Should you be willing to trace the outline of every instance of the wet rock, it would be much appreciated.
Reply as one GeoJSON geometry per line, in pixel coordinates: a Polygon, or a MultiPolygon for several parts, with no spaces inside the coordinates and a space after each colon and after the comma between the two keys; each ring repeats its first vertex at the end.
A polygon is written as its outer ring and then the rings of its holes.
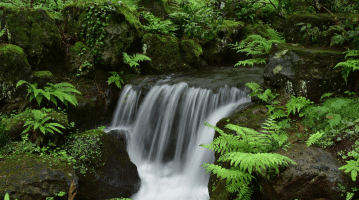
{"type": "Polygon", "coordinates": [[[34,71],[48,70],[54,73],[58,73],[64,70],[65,58],[65,52],[61,50],[61,37],[60,32],[55,23],[55,19],[45,10],[41,9],[36,9],[12,7],[2,8],[3,14],[0,18],[2,24],[6,24],[8,30],[11,35],[10,40],[10,44],[16,45],[22,48],[27,57],[29,63],[34,71]]]}
{"type": "Polygon", "coordinates": [[[179,44],[179,47],[181,51],[181,57],[184,62],[188,64],[190,64],[191,67],[195,68],[199,68],[201,65],[201,61],[200,56],[203,55],[202,47],[193,40],[181,40],[179,44]]]}
{"type": "Polygon", "coordinates": [[[126,150],[126,145],[121,140],[121,135],[117,135],[117,132],[106,133],[100,130],[91,130],[73,135],[69,141],[67,151],[78,160],[75,166],[82,166],[75,171],[79,177],[79,185],[81,185],[75,198],[82,199],[98,199],[119,198],[121,197],[128,198],[138,191],[141,183],[136,166],[132,163],[126,150]],[[87,169],[85,173],[81,172],[83,169],[87,169]],[[80,149],[79,146],[83,146],[80,149]]]}
{"type": "Polygon", "coordinates": [[[69,59],[70,65],[69,63],[68,68],[70,73],[77,76],[77,77],[82,76],[86,76],[90,75],[94,73],[94,61],[93,54],[90,53],[90,49],[88,46],[81,42],[76,42],[74,46],[72,46],[69,50],[69,59]]]}
{"type": "Polygon", "coordinates": [[[74,185],[78,187],[78,178],[71,166],[66,164],[68,162],[61,162],[56,159],[50,159],[45,162],[43,158],[36,155],[21,154],[14,157],[7,157],[1,162],[0,169],[0,195],[1,197],[5,196],[5,193],[9,193],[11,199],[41,200],[46,200],[47,197],[55,197],[55,193],[62,191],[67,193],[71,185],[71,182],[74,181],[74,185]]]}
{"type": "Polygon", "coordinates": [[[290,164],[279,176],[272,173],[272,175],[267,174],[263,174],[259,180],[259,183],[262,188],[263,200],[270,199],[272,200],[277,199],[312,199],[316,198],[335,199],[345,199],[345,195],[342,196],[342,191],[336,186],[339,183],[344,186],[348,186],[350,179],[351,178],[338,168],[342,166],[340,162],[332,157],[330,153],[318,148],[311,147],[301,144],[296,144],[287,151],[281,150],[273,152],[286,156],[294,161],[299,165],[294,165],[290,164]],[[266,175],[269,179],[264,178],[266,175]]]}
{"type": "Polygon", "coordinates": [[[327,92],[331,92],[335,94],[340,93],[346,90],[346,85],[341,73],[341,67],[335,68],[333,67],[338,63],[344,61],[343,51],[324,48],[305,48],[299,47],[293,44],[273,44],[272,48],[269,55],[270,59],[265,68],[264,75],[263,75],[265,82],[269,83],[271,87],[280,87],[287,93],[298,96],[303,96],[315,101],[319,101],[321,95],[327,92]]]}

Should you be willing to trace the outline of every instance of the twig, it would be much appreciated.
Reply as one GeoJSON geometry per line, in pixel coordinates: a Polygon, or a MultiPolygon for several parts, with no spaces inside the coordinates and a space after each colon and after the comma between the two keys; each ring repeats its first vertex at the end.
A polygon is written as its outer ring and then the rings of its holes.
{"type": "Polygon", "coordinates": [[[77,192],[77,191],[74,193],[73,193],[76,188],[76,186],[74,184],[74,180],[72,180],[71,185],[69,189],[68,196],[68,200],[73,200],[77,192]]]}

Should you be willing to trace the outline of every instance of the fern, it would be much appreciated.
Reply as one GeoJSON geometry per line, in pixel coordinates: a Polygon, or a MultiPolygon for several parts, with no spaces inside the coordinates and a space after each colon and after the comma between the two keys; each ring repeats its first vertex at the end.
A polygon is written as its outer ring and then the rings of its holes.
{"type": "Polygon", "coordinates": [[[310,146],[315,143],[322,137],[325,132],[323,131],[318,131],[318,132],[310,136],[306,142],[307,146],[310,146]]]}
{"type": "MultiPolygon", "coordinates": [[[[117,72],[111,71],[113,72],[108,72],[110,73],[114,76],[109,77],[108,80],[108,85],[110,85],[113,81],[117,86],[119,88],[121,88],[121,84],[124,84],[124,82],[122,78],[121,78],[117,72]]],[[[122,76],[123,72],[123,71],[121,71],[120,73],[122,76]]]]}
{"type": "Polygon", "coordinates": [[[45,84],[47,85],[44,89],[39,89],[37,88],[37,84],[31,84],[23,80],[21,80],[17,82],[16,88],[23,84],[27,84],[28,89],[28,93],[27,96],[31,95],[30,96],[29,98],[30,102],[35,98],[40,106],[41,103],[44,97],[48,100],[52,102],[56,105],[57,105],[56,97],[67,106],[68,106],[68,101],[76,107],[78,103],[76,98],[74,94],[73,93],[81,94],[72,84],[68,83],[65,82],[56,84],[49,83],[45,84]]]}
{"type": "Polygon", "coordinates": [[[277,32],[273,29],[267,29],[267,33],[268,32],[270,36],[270,40],[268,40],[259,35],[251,35],[246,38],[239,43],[237,42],[234,44],[230,44],[231,47],[232,45],[232,49],[237,50],[237,53],[241,52],[246,53],[247,56],[252,55],[258,58],[249,59],[236,63],[234,67],[241,65],[246,65],[246,64],[250,65],[259,64],[266,64],[266,58],[260,58],[260,56],[263,56],[268,54],[271,48],[273,43],[284,43],[285,41],[283,35],[277,32]]]}
{"type": "Polygon", "coordinates": [[[275,99],[279,94],[273,94],[270,89],[268,89],[263,93],[259,93],[259,91],[263,91],[263,90],[258,88],[261,87],[256,83],[253,82],[249,83],[244,84],[251,89],[252,91],[253,89],[253,93],[252,93],[247,96],[256,96],[263,101],[267,103],[268,103],[275,99]]]}
{"type": "MultiPolygon", "coordinates": [[[[292,96],[291,100],[286,104],[287,110],[287,116],[291,115],[289,114],[291,113],[295,114],[296,110],[297,110],[298,114],[299,113],[301,109],[307,106],[312,103],[314,103],[304,97],[298,97],[292,96]]],[[[301,114],[300,117],[304,116],[304,114],[301,114]]]]}
{"type": "Polygon", "coordinates": [[[55,133],[52,131],[56,131],[62,134],[62,132],[58,129],[55,127],[59,127],[65,129],[65,127],[57,123],[47,123],[47,121],[51,119],[50,117],[46,117],[46,114],[39,110],[34,110],[32,111],[34,118],[34,120],[27,120],[23,127],[29,126],[21,133],[23,134],[27,133],[31,128],[35,131],[35,130],[39,129],[44,135],[49,132],[51,133],[55,133]]]}
{"type": "Polygon", "coordinates": [[[359,169],[359,159],[355,161],[355,160],[346,161],[347,163],[347,164],[337,169],[344,170],[346,171],[344,172],[351,172],[351,177],[353,181],[356,181],[356,179],[359,169]]]}
{"type": "Polygon", "coordinates": [[[355,70],[359,70],[359,59],[349,58],[346,57],[355,57],[359,56],[359,50],[349,50],[347,47],[348,51],[342,52],[346,54],[345,58],[347,59],[346,61],[344,62],[340,62],[333,68],[339,67],[343,67],[342,72],[342,76],[346,83],[347,85],[347,79],[349,75],[349,73],[355,70]]]}
{"type": "MultiPolygon", "coordinates": [[[[232,168],[226,169],[218,165],[205,163],[202,166],[216,175],[222,179],[226,179],[227,189],[230,192],[237,192],[240,187],[240,193],[237,199],[250,199],[252,191],[248,187],[249,184],[254,177],[250,174],[255,170],[261,172],[261,168],[266,169],[269,167],[275,168],[278,172],[278,164],[282,164],[286,165],[289,163],[296,164],[295,162],[286,157],[279,154],[261,153],[268,151],[271,144],[270,138],[266,134],[260,133],[252,129],[231,124],[227,124],[225,128],[235,131],[237,135],[227,134],[222,130],[207,123],[204,124],[214,129],[221,135],[213,140],[212,144],[201,144],[200,146],[214,151],[221,154],[217,162],[230,162],[232,168]]],[[[281,144],[283,144],[284,138],[280,138],[281,144]]]]}
{"type": "Polygon", "coordinates": [[[137,74],[141,73],[140,72],[138,68],[135,67],[140,65],[137,63],[145,60],[151,61],[152,60],[148,57],[142,54],[136,54],[132,56],[128,55],[125,51],[123,54],[124,63],[129,64],[131,68],[134,67],[137,74]]]}
{"type": "Polygon", "coordinates": [[[333,93],[326,93],[322,95],[320,99],[321,100],[324,98],[331,96],[333,93]]]}
{"type": "Polygon", "coordinates": [[[288,137],[285,132],[281,130],[282,128],[276,122],[272,116],[270,116],[266,121],[266,122],[262,124],[266,125],[262,128],[265,129],[260,132],[265,133],[269,135],[269,139],[270,137],[272,140],[271,145],[272,143],[272,149],[283,148],[281,147],[287,148],[288,146],[289,145],[285,145],[283,146],[288,139],[288,137]]]}

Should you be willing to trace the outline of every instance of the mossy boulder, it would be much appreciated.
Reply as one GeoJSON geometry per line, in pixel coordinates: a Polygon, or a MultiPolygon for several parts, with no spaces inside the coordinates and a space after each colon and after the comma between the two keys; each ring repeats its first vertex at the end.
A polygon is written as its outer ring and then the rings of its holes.
{"type": "Polygon", "coordinates": [[[50,83],[55,84],[56,82],[54,75],[49,71],[34,71],[30,79],[30,83],[35,84],[35,83],[37,84],[37,88],[41,88],[42,90],[46,85],[48,83],[50,83]]]}
{"type": "MultiPolygon", "coordinates": [[[[0,97],[0,101],[7,103],[11,101],[15,101],[16,94],[16,85],[19,80],[27,80],[30,76],[32,71],[30,66],[27,60],[26,55],[21,47],[15,45],[9,44],[0,44],[0,86],[1,90],[0,97]]],[[[20,91],[18,90],[17,92],[26,95],[26,90],[20,91]]]]}
{"type": "Polygon", "coordinates": [[[336,94],[343,93],[346,89],[346,85],[341,73],[342,67],[334,68],[336,64],[345,60],[344,57],[343,52],[344,51],[326,48],[305,48],[292,44],[278,44],[274,43],[270,52],[269,57],[270,57],[269,61],[265,67],[264,76],[265,81],[274,87],[279,87],[283,89],[288,93],[293,95],[306,97],[314,101],[319,101],[321,95],[327,92],[331,92],[336,94]]]}
{"type": "MultiPolygon", "coordinates": [[[[9,193],[11,199],[41,200],[46,200],[47,197],[56,197],[55,193],[62,191],[67,193],[71,185],[71,182],[74,181],[74,185],[78,187],[78,178],[71,166],[66,163],[55,158],[47,158],[46,162],[44,162],[44,157],[39,157],[38,155],[26,154],[20,154],[15,156],[7,156],[1,161],[0,170],[0,197],[3,198],[5,193],[9,193]]],[[[63,200],[67,199],[65,195],[63,200]]]]}
{"type": "MultiPolygon", "coordinates": [[[[114,10],[106,13],[106,16],[110,14],[111,16],[108,22],[110,24],[104,27],[104,38],[99,40],[104,43],[99,50],[97,57],[101,59],[103,63],[100,68],[113,71],[119,70],[123,64],[123,52],[126,52],[133,45],[135,46],[140,44],[140,40],[144,34],[142,26],[135,14],[123,3],[121,4],[111,4],[114,10]]],[[[65,30],[68,34],[73,35],[80,41],[89,46],[85,37],[81,37],[80,34],[83,28],[87,23],[85,19],[87,15],[88,11],[85,10],[86,7],[94,6],[97,11],[102,12],[100,5],[89,2],[76,2],[63,8],[62,12],[66,23],[65,30]]],[[[92,15],[92,20],[96,21],[95,15],[92,15]]],[[[95,40],[100,38],[94,38],[95,40]]]]}
{"type": "Polygon", "coordinates": [[[200,56],[203,55],[202,47],[197,43],[193,40],[187,39],[189,40],[181,40],[179,44],[179,47],[181,51],[181,55],[183,62],[184,62],[191,65],[194,68],[199,68],[197,67],[201,65],[201,60],[200,56]]]}
{"type": "Polygon", "coordinates": [[[234,50],[231,50],[229,45],[236,42],[240,40],[241,31],[244,26],[244,22],[236,22],[228,20],[224,20],[222,25],[221,25],[220,29],[217,33],[215,38],[209,41],[201,41],[203,52],[203,56],[205,60],[208,64],[217,64],[221,63],[232,64],[236,63],[238,60],[238,56],[234,50]]]}
{"type": "Polygon", "coordinates": [[[77,76],[87,76],[93,74],[94,70],[94,59],[93,54],[90,53],[90,48],[82,42],[76,42],[74,46],[72,46],[69,50],[69,62],[68,68],[70,73],[77,76]]]}
{"type": "Polygon", "coordinates": [[[307,31],[300,31],[303,25],[297,26],[295,25],[302,22],[307,26],[307,23],[311,24],[311,28],[317,27],[321,32],[328,31],[329,27],[338,24],[339,21],[342,21],[344,25],[346,20],[356,23],[359,21],[359,14],[335,13],[334,16],[328,13],[309,13],[305,14],[294,14],[289,16],[282,22],[282,26],[287,28],[283,28],[285,40],[289,43],[298,43],[298,44],[314,46],[319,47],[326,46],[330,46],[331,41],[331,37],[335,36],[335,33],[341,33],[335,30],[330,31],[325,35],[321,35],[315,34],[318,36],[316,41],[309,40],[312,36],[307,35],[307,39],[302,40],[303,35],[307,31]]]}
{"type": "Polygon", "coordinates": [[[54,19],[46,10],[40,9],[36,9],[12,7],[1,7],[0,10],[4,11],[0,18],[1,24],[6,24],[9,33],[10,33],[9,39],[10,44],[16,45],[22,48],[27,57],[29,63],[34,71],[44,70],[48,70],[54,73],[59,73],[64,70],[65,58],[65,53],[61,48],[61,37],[60,32],[55,23],[54,19]]]}
{"type": "Polygon", "coordinates": [[[170,0],[138,0],[137,3],[138,7],[144,7],[144,10],[148,12],[151,12],[154,16],[162,18],[166,18],[167,15],[173,12],[173,8],[170,7],[174,5],[175,2],[170,0]]]}
{"type": "Polygon", "coordinates": [[[145,72],[151,72],[152,70],[159,73],[179,71],[181,62],[180,53],[179,43],[178,38],[171,36],[148,33],[142,39],[143,50],[143,54],[151,58],[152,61],[145,61],[142,67],[140,64],[140,68],[145,72]]]}
{"type": "Polygon", "coordinates": [[[69,139],[67,145],[67,152],[77,160],[75,164],[76,172],[79,178],[79,182],[80,186],[75,198],[82,199],[101,199],[118,198],[123,197],[128,198],[138,191],[140,186],[140,179],[137,171],[137,167],[131,162],[128,154],[126,148],[124,136],[117,132],[106,133],[100,130],[95,129],[73,135],[69,139]]]}
{"type": "MultiPolygon", "coordinates": [[[[47,121],[47,123],[57,123],[65,127],[64,129],[57,127],[62,133],[62,134],[55,131],[52,133],[48,132],[44,134],[39,130],[34,131],[32,128],[28,131],[30,140],[32,142],[42,146],[47,143],[51,140],[55,145],[59,145],[63,143],[65,136],[69,133],[66,129],[68,126],[68,122],[67,115],[61,112],[57,112],[51,109],[42,109],[43,112],[46,113],[46,117],[50,117],[50,120],[47,121]]],[[[21,141],[21,133],[28,127],[23,127],[26,121],[33,120],[32,109],[26,109],[25,111],[15,115],[10,118],[4,120],[5,127],[8,131],[6,133],[12,141],[21,141]]]]}

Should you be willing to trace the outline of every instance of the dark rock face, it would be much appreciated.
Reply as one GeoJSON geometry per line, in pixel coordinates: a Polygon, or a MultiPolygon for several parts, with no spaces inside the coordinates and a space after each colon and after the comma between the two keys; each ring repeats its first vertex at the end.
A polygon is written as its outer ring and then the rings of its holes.
{"type": "Polygon", "coordinates": [[[76,135],[74,140],[70,141],[70,145],[80,142],[82,144],[88,144],[79,156],[87,154],[91,149],[99,147],[99,154],[93,154],[94,157],[88,160],[83,162],[85,167],[89,170],[84,174],[78,173],[80,186],[76,198],[81,199],[94,199],[92,200],[124,197],[128,198],[138,191],[140,187],[140,180],[136,166],[131,162],[124,143],[122,141],[124,140],[124,136],[117,132],[113,131],[108,133],[98,130],[90,130],[76,135]]]}
{"type": "Polygon", "coordinates": [[[54,73],[59,72],[64,69],[65,59],[65,52],[61,50],[61,34],[56,26],[54,18],[51,17],[47,11],[41,9],[15,8],[3,8],[3,14],[0,18],[2,24],[7,24],[7,28],[11,35],[9,42],[22,48],[27,56],[29,63],[34,71],[44,70],[48,70],[54,73]]]}
{"type": "Polygon", "coordinates": [[[285,90],[285,92],[294,95],[303,96],[315,101],[319,100],[322,94],[328,92],[339,93],[345,91],[346,85],[344,80],[341,75],[341,67],[334,68],[336,64],[344,60],[344,56],[340,50],[333,50],[322,48],[309,48],[309,49],[298,47],[292,44],[273,44],[269,57],[270,57],[268,64],[265,66],[264,77],[265,81],[274,87],[278,86],[285,90]]]}
{"type": "Polygon", "coordinates": [[[345,195],[341,196],[342,192],[337,186],[337,183],[347,186],[349,182],[349,178],[342,170],[337,169],[342,166],[340,162],[332,157],[330,153],[318,148],[295,144],[292,148],[287,151],[281,150],[274,152],[285,156],[295,161],[299,165],[294,165],[290,164],[279,176],[275,175],[268,180],[262,177],[259,182],[262,188],[263,200],[288,199],[313,199],[317,198],[334,199],[345,199],[345,195]]]}
{"type": "Polygon", "coordinates": [[[51,197],[56,196],[53,194],[62,191],[67,193],[73,180],[75,185],[78,186],[78,178],[71,166],[64,162],[60,162],[56,160],[46,160],[48,161],[43,163],[44,159],[35,155],[24,155],[14,158],[8,158],[2,161],[0,165],[0,198],[4,197],[6,192],[10,194],[10,199],[42,200],[46,200],[46,197],[51,197]]]}
{"type": "MultiPolygon", "coordinates": [[[[16,85],[19,80],[28,80],[32,72],[31,67],[28,62],[26,56],[23,51],[23,49],[15,45],[7,44],[0,44],[0,84],[1,90],[0,97],[0,101],[6,102],[15,101],[16,93],[16,85]]],[[[26,96],[26,89],[19,93],[25,93],[26,96]]],[[[1,102],[0,105],[1,108],[1,102]]]]}
{"type": "Polygon", "coordinates": [[[139,7],[144,7],[144,9],[145,11],[153,13],[154,16],[162,18],[166,18],[167,15],[171,13],[171,9],[172,10],[170,6],[172,5],[173,7],[174,3],[173,1],[163,0],[139,0],[137,3],[139,7]]]}

